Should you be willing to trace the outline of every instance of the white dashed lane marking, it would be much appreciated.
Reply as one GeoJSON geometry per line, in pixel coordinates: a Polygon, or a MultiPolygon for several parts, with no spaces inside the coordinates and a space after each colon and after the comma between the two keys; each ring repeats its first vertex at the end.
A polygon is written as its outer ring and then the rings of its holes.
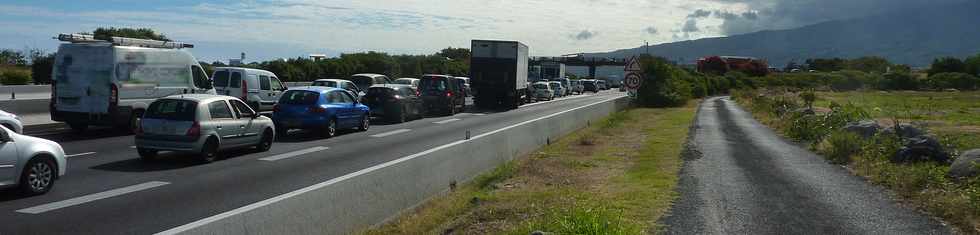
{"type": "Polygon", "coordinates": [[[443,121],[432,122],[435,124],[444,124],[457,121],[461,120],[462,119],[451,118],[453,119],[441,120],[443,121]]]}
{"type": "Polygon", "coordinates": [[[259,160],[266,161],[275,161],[295,157],[300,156],[306,154],[325,150],[330,148],[328,147],[319,146],[295,151],[276,155],[262,158],[257,159],[259,160]]]}
{"type": "Polygon", "coordinates": [[[400,129],[398,130],[397,130],[381,133],[373,135],[370,136],[372,137],[379,138],[393,135],[397,134],[412,131],[409,129],[400,129]]]}
{"type": "Polygon", "coordinates": [[[108,198],[145,190],[169,184],[168,182],[153,181],[144,183],[125,187],[102,192],[69,199],[18,210],[15,212],[30,214],[38,214],[50,211],[82,204],[108,198]]]}

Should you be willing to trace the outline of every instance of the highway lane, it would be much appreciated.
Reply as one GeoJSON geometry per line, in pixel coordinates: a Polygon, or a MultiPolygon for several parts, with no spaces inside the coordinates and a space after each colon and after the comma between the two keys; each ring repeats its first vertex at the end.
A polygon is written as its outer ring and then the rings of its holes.
{"type": "Polygon", "coordinates": [[[300,132],[278,141],[268,153],[254,153],[239,151],[230,158],[207,165],[200,165],[189,159],[166,154],[159,161],[148,163],[140,162],[132,146],[132,136],[116,136],[109,134],[100,138],[76,140],[72,137],[64,137],[63,144],[68,154],[92,153],[69,158],[69,172],[49,194],[34,197],[22,198],[6,194],[0,201],[0,234],[67,233],[154,233],[256,202],[349,173],[464,138],[467,130],[476,135],[528,120],[616,97],[623,93],[606,91],[595,95],[576,96],[550,102],[536,103],[512,111],[496,113],[464,113],[449,117],[432,117],[401,124],[376,125],[366,132],[353,132],[329,139],[322,139],[310,133],[300,132]]]}

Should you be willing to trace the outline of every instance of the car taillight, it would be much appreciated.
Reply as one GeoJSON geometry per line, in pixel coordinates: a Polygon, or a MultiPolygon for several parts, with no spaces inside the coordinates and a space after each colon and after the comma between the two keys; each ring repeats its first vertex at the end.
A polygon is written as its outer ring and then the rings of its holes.
{"type": "Polygon", "coordinates": [[[201,128],[198,122],[195,121],[189,129],[187,130],[186,135],[187,136],[200,136],[201,130],[201,128]]]}
{"type": "Polygon", "coordinates": [[[322,113],[326,112],[326,108],[319,106],[309,107],[309,111],[313,113],[322,113]]]}
{"type": "Polygon", "coordinates": [[[110,98],[109,103],[113,105],[114,105],[118,103],[118,89],[116,85],[112,83],[111,88],[110,95],[109,100],[110,98]]]}
{"type": "MultiPolygon", "coordinates": [[[[242,93],[241,100],[246,102],[249,100],[247,99],[248,93],[248,89],[246,79],[242,79],[241,82],[242,93]]],[[[256,108],[257,110],[257,107],[253,107],[256,108]]]]}
{"type": "Polygon", "coordinates": [[[452,97],[453,95],[453,93],[451,92],[447,92],[446,95],[448,97],[452,97]]]}

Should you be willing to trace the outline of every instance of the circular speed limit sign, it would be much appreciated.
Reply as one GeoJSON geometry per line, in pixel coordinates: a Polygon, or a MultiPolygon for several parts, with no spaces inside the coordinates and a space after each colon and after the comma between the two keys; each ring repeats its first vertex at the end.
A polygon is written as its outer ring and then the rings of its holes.
{"type": "Polygon", "coordinates": [[[642,80],[642,78],[640,74],[636,72],[630,72],[626,74],[624,81],[625,86],[629,89],[637,89],[641,86],[642,80]]]}

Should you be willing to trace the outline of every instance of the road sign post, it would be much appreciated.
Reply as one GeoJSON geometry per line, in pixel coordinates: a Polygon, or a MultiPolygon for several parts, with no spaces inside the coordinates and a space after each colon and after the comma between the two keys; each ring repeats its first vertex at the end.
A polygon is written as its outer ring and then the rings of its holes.
{"type": "Polygon", "coordinates": [[[642,84],[644,73],[643,75],[642,69],[636,57],[632,57],[627,60],[626,65],[624,69],[625,73],[624,79],[624,83],[630,96],[635,98],[638,90],[642,84]]]}

